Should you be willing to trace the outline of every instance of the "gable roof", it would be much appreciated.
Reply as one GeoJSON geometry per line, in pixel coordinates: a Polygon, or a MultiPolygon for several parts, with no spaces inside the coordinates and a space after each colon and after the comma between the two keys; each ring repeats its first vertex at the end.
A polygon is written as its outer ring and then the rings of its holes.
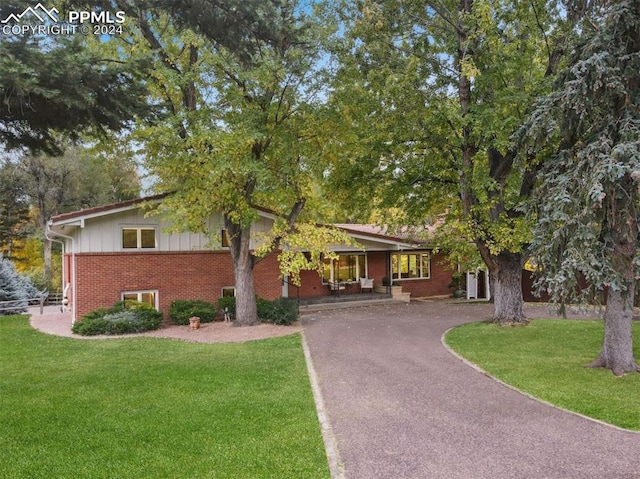
{"type": "Polygon", "coordinates": [[[163,193],[155,195],[104,205],[82,209],[77,211],[59,214],[51,217],[50,222],[56,224],[66,223],[72,220],[80,220],[134,209],[143,203],[148,202],[155,202],[167,197],[170,193],[163,193]]]}
{"type": "Polygon", "coordinates": [[[428,241],[431,234],[435,231],[436,227],[428,225],[420,228],[414,229],[403,227],[390,233],[388,226],[382,226],[371,224],[334,224],[334,226],[351,233],[361,234],[376,238],[384,238],[399,242],[405,242],[413,245],[422,244],[428,241]]]}

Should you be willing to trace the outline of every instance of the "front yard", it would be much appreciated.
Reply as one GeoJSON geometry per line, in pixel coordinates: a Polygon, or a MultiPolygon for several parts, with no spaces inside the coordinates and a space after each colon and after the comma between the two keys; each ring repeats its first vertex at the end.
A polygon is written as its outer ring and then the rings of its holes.
{"type": "Polygon", "coordinates": [[[46,335],[33,330],[28,324],[27,316],[0,317],[0,477],[6,479],[19,478],[211,478],[329,478],[329,473],[299,335],[238,344],[200,344],[153,338],[136,338],[84,341],[46,335]]]}

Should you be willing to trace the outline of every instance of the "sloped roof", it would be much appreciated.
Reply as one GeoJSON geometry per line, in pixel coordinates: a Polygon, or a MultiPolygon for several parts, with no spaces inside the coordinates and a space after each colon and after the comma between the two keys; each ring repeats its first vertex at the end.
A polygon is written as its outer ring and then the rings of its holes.
{"type": "Polygon", "coordinates": [[[59,214],[51,217],[51,222],[56,223],[63,222],[84,217],[100,215],[102,213],[107,214],[116,210],[120,210],[132,208],[142,203],[158,201],[168,196],[169,192],[155,195],[104,205],[82,209],[77,211],[59,214]]]}
{"type": "Polygon", "coordinates": [[[396,241],[417,244],[428,242],[430,237],[436,230],[435,226],[428,225],[418,228],[413,228],[403,227],[398,230],[390,231],[390,227],[371,224],[362,224],[340,223],[334,226],[351,233],[359,233],[369,236],[390,239],[396,241]]]}

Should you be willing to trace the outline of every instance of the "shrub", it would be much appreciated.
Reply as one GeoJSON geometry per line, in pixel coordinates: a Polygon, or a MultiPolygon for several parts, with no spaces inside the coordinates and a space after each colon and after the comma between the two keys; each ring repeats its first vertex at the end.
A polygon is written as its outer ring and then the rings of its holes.
{"type": "Polygon", "coordinates": [[[236,300],[235,296],[226,296],[218,299],[218,309],[224,313],[225,308],[227,309],[229,314],[232,319],[235,318],[236,308],[236,300]]]}
{"type": "MultiPolygon", "coordinates": [[[[280,298],[272,301],[257,297],[256,300],[258,317],[262,322],[271,323],[278,325],[288,325],[298,320],[298,308],[295,300],[288,298],[280,298]]],[[[218,308],[222,311],[227,307],[232,319],[235,318],[236,310],[236,297],[223,297],[218,299],[218,308]]]]}
{"type": "Polygon", "coordinates": [[[144,303],[132,302],[128,301],[126,302],[119,302],[109,309],[103,308],[98,309],[84,315],[81,320],[73,325],[72,330],[74,333],[87,336],[105,334],[109,335],[135,333],[158,329],[162,319],[162,314],[144,303]]]}
{"type": "Polygon", "coordinates": [[[171,303],[169,311],[169,316],[171,320],[177,324],[184,325],[189,324],[189,318],[193,316],[199,316],[202,323],[211,322],[215,319],[216,311],[214,304],[200,300],[176,300],[171,303]]]}
{"type": "Polygon", "coordinates": [[[298,308],[295,300],[288,298],[281,298],[271,301],[259,298],[257,300],[258,316],[262,322],[272,323],[278,325],[288,325],[294,323],[298,318],[298,308]]]}

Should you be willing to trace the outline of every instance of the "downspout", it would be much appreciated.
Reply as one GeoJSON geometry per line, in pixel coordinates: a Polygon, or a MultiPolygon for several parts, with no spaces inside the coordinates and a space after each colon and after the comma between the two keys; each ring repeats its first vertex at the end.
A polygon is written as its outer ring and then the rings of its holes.
{"type": "MultiPolygon", "coordinates": [[[[47,239],[51,239],[49,235],[57,236],[71,241],[71,268],[72,308],[71,307],[72,315],[72,326],[76,321],[76,313],[77,309],[76,294],[76,280],[75,241],[73,237],[65,235],[61,233],[50,230],[50,223],[47,223],[45,235],[47,239]]],[[[63,244],[63,266],[64,264],[64,242],[63,244]]],[[[66,286],[64,291],[67,291],[66,286]]],[[[64,281],[64,274],[63,276],[63,283],[64,281]]],[[[64,265],[63,270],[64,272],[64,265]]]]}

